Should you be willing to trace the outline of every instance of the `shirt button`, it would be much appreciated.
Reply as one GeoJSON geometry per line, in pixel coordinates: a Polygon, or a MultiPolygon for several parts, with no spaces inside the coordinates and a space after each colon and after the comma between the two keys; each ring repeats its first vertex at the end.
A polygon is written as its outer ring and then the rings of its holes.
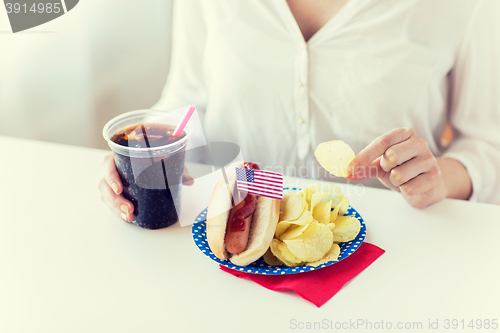
{"type": "Polygon", "coordinates": [[[302,87],[303,85],[303,83],[299,81],[298,80],[297,85],[298,87],[302,87]]]}
{"type": "Polygon", "coordinates": [[[303,124],[304,122],[305,121],[301,118],[298,118],[298,122],[299,124],[303,124]]]}

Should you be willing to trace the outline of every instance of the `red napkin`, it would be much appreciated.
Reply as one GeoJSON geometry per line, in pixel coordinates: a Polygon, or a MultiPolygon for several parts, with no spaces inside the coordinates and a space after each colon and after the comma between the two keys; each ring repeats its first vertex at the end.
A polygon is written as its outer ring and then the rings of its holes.
{"type": "Polygon", "coordinates": [[[292,290],[305,299],[320,307],[338,292],[344,284],[348,282],[371,264],[386,251],[372,244],[367,243],[363,243],[357,250],[347,258],[333,265],[317,270],[301,273],[285,275],[268,275],[254,274],[237,271],[220,265],[220,269],[240,278],[248,278],[268,289],[276,291],[283,290],[292,290]]]}

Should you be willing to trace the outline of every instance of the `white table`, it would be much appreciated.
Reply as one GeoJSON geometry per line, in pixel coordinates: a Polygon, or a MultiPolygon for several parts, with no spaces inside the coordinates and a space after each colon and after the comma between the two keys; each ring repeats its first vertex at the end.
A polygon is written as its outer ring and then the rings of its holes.
{"type": "MultiPolygon", "coordinates": [[[[428,330],[429,321],[438,321],[439,331],[444,331],[446,319],[465,320],[465,326],[473,319],[500,319],[500,206],[452,200],[446,200],[423,210],[412,209],[398,194],[385,190],[366,188],[363,194],[355,193],[352,186],[345,186],[344,191],[367,224],[367,241],[382,247],[387,252],[344,287],[320,309],[291,292],[270,291],[250,281],[236,278],[218,269],[218,265],[199,251],[192,240],[190,227],[174,226],[157,231],[145,230],[124,222],[110,212],[100,200],[97,184],[101,174],[101,160],[106,151],[10,138],[0,137],[1,178],[0,207],[0,331],[4,333],[130,332],[294,332],[311,322],[334,326],[359,320],[370,321],[374,331],[381,332],[380,325],[388,326],[422,324],[420,332],[428,330]]],[[[208,203],[183,197],[183,205],[196,213],[208,203]]],[[[305,185],[311,181],[287,178],[287,185],[305,185]]],[[[373,331],[365,323],[352,331],[373,331]]],[[[193,170],[205,166],[189,165],[193,170]]]]}

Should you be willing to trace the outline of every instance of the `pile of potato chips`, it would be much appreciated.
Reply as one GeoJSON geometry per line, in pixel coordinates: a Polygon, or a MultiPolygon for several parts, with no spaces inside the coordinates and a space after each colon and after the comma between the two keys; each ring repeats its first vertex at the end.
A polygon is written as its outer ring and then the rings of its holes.
{"type": "Polygon", "coordinates": [[[351,241],[357,237],[361,227],[359,220],[354,216],[344,216],[348,211],[349,202],[338,187],[324,184],[321,188],[317,185],[311,185],[299,191],[289,190],[284,192],[280,207],[280,215],[275,234],[269,249],[264,256],[265,263],[272,266],[284,264],[290,267],[306,265],[316,267],[324,263],[337,260],[340,253],[340,248],[338,243],[351,241]]]}

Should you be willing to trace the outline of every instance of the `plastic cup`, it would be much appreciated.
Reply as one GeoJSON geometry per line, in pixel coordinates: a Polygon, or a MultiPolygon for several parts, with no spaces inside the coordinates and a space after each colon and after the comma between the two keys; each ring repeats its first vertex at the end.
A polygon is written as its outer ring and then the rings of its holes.
{"type": "Polygon", "coordinates": [[[115,163],[123,185],[122,195],[134,204],[134,218],[133,223],[143,228],[152,229],[165,228],[177,222],[180,209],[180,195],[185,158],[185,152],[188,138],[192,132],[189,124],[184,130],[185,136],[172,143],[151,148],[147,137],[152,137],[146,129],[157,126],[168,125],[173,129],[182,121],[182,115],[173,113],[150,110],[140,110],[126,113],[114,118],[107,123],[103,129],[103,135],[113,152],[115,163]],[[112,139],[115,134],[126,128],[137,128],[142,130],[146,136],[144,147],[126,146],[116,143],[112,139]]]}

